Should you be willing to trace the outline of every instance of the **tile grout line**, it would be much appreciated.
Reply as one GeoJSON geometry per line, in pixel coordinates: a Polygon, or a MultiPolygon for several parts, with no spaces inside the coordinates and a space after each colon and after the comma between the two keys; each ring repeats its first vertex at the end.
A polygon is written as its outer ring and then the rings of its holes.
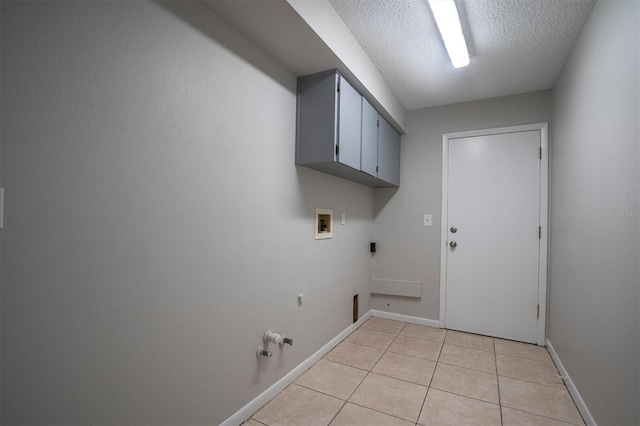
{"type": "MultiPolygon", "coordinates": [[[[425,358],[423,358],[415,356],[400,352],[396,352],[395,350],[389,350],[389,349],[384,352],[388,352],[387,351],[395,354],[402,355],[416,359],[420,360],[424,360],[432,362],[437,362],[436,360],[425,358]]],[[[436,343],[438,342],[434,342],[432,343],[436,343]]]]}
{"type": "Polygon", "coordinates": [[[562,387],[544,384],[536,382],[530,381],[532,380],[527,380],[515,377],[508,376],[503,374],[498,374],[498,377],[501,377],[506,378],[511,380],[515,380],[527,383],[546,387],[558,390],[566,390],[566,386],[562,387]]]}
{"type": "Polygon", "coordinates": [[[524,360],[541,363],[551,365],[555,368],[557,369],[557,368],[553,362],[553,360],[547,361],[529,358],[522,356],[515,355],[503,353],[496,353],[496,355],[506,356],[509,357],[524,360]]]}
{"type": "MultiPolygon", "coordinates": [[[[531,358],[531,356],[522,355],[518,355],[511,353],[507,353],[502,351],[498,352],[496,347],[496,355],[498,355],[519,359],[535,362],[553,365],[555,369],[555,365],[552,360],[550,355],[548,359],[544,360],[531,358]]],[[[536,347],[538,346],[530,345],[536,347]]]]}
{"type": "MultiPolygon", "coordinates": [[[[374,372],[373,370],[375,367],[384,356],[387,352],[404,356],[407,356],[415,359],[424,361],[435,362],[437,367],[437,361],[416,357],[409,355],[392,351],[388,349],[393,345],[396,340],[399,337],[407,338],[407,336],[401,336],[401,332],[406,327],[407,323],[405,323],[401,329],[397,333],[395,338],[384,352],[380,358],[372,368],[370,372],[376,374],[393,379],[420,386],[423,386],[427,388],[418,416],[415,422],[414,421],[414,426],[417,426],[420,415],[424,406],[429,389],[429,386],[433,377],[433,372],[429,381],[426,385],[409,381],[404,379],[399,378],[380,373],[374,372]]],[[[409,337],[411,339],[423,341],[427,341],[440,344],[442,349],[444,344],[444,340],[441,342],[437,342],[429,340],[409,337]]],[[[401,418],[388,413],[384,413],[382,414],[390,415],[397,418],[401,418]]],[[[438,357],[439,358],[441,351],[440,351],[438,357]]],[[[434,373],[435,371],[435,365],[434,367],[434,373]]],[[[368,407],[364,408],[372,409],[368,407]]]]}
{"type": "Polygon", "coordinates": [[[514,408],[510,407],[504,407],[511,410],[535,416],[540,417],[564,424],[568,425],[569,426],[584,426],[584,423],[581,425],[573,423],[565,422],[567,421],[557,419],[547,416],[541,414],[533,413],[519,409],[514,408]]]}
{"type": "Polygon", "coordinates": [[[344,401],[344,402],[340,408],[332,418],[327,425],[327,426],[331,425],[331,424],[344,408],[346,405],[348,401],[344,401]]]}
{"type": "Polygon", "coordinates": [[[385,349],[380,357],[375,363],[369,371],[370,372],[372,372],[375,367],[377,366],[380,361],[384,356],[393,343],[395,342],[399,335],[402,330],[406,326],[406,322],[401,329],[398,332],[393,339],[385,349]]]}
{"type": "MultiPolygon", "coordinates": [[[[402,329],[401,330],[396,337],[385,351],[385,353],[388,351],[392,353],[410,357],[413,358],[437,363],[439,361],[426,358],[423,358],[392,350],[389,349],[393,344],[396,341],[397,337],[424,342],[433,343],[438,343],[440,346],[438,357],[439,358],[442,351],[442,348],[444,344],[444,337],[442,341],[437,341],[429,339],[418,338],[409,336],[400,336],[402,329]]],[[[409,323],[405,323],[405,327],[406,325],[409,323]]],[[[446,335],[446,329],[445,331],[445,337],[446,335]]],[[[435,372],[435,367],[434,370],[435,372]]]]}
{"type": "Polygon", "coordinates": [[[431,385],[433,381],[433,378],[440,362],[440,358],[442,354],[442,349],[444,348],[445,340],[446,342],[446,337],[448,333],[448,330],[446,330],[445,333],[445,338],[444,338],[438,355],[438,359],[434,362],[436,362],[436,365],[430,381],[428,387],[431,388],[431,385]]]}
{"type": "MultiPolygon", "coordinates": [[[[584,420],[578,409],[578,411],[583,421],[582,425],[573,423],[546,415],[531,411],[527,411],[525,410],[507,406],[505,408],[541,417],[552,420],[558,422],[564,423],[568,425],[579,426],[584,426],[584,420]]],[[[508,379],[530,384],[541,386],[561,391],[564,390],[568,393],[567,388],[563,389],[556,387],[537,383],[525,380],[500,375],[497,377],[503,377],[508,379]]],[[[575,407],[575,402],[570,394],[568,394],[572,402],[575,407]]],[[[501,406],[501,413],[502,411],[502,404],[501,406]]],[[[577,411],[577,405],[576,408],[577,411]]]]}
{"type": "MultiPolygon", "coordinates": [[[[403,327],[397,333],[392,341],[379,358],[367,373],[356,389],[354,390],[345,403],[334,417],[335,418],[346,404],[346,403],[350,403],[357,406],[382,414],[389,416],[405,421],[410,421],[408,420],[389,413],[385,412],[369,407],[358,404],[349,400],[368,376],[370,373],[377,374],[373,372],[373,370],[387,352],[389,348],[400,334],[401,331],[403,330],[407,323],[404,323],[403,327]]],[[[405,381],[403,382],[420,385],[415,383],[393,377],[380,374],[382,376],[387,377],[398,380],[405,381]]],[[[417,426],[417,419],[415,423],[417,426]]],[[[418,419],[420,414],[418,413],[418,419]]],[[[360,346],[365,346],[364,344],[360,346]]],[[[390,353],[395,353],[394,351],[390,353]]]]}
{"type": "MultiPolygon", "coordinates": [[[[392,341],[371,368],[370,370],[365,370],[367,372],[363,378],[353,391],[344,402],[344,403],[328,424],[329,425],[333,422],[340,412],[343,410],[347,403],[350,403],[357,406],[367,409],[396,418],[407,421],[406,420],[388,413],[384,413],[384,412],[367,407],[361,405],[353,402],[348,401],[353,396],[364,381],[372,372],[372,371],[382,358],[387,351],[388,347],[393,343],[399,334],[406,324],[405,322],[403,326],[397,333],[392,341]]],[[[354,332],[358,330],[363,327],[366,323],[366,322],[359,327],[354,332]]],[[[360,346],[370,347],[371,346],[361,345],[360,346]]],[[[377,331],[382,331],[380,330],[373,329],[377,331]]],[[[342,341],[344,341],[348,338],[346,338],[342,341]]],[[[374,349],[380,349],[379,347],[374,349]]],[[[351,343],[354,344],[358,343],[351,343]]]]}
{"type": "Polygon", "coordinates": [[[492,339],[492,340],[494,352],[494,356],[496,372],[496,379],[498,398],[498,402],[500,411],[500,415],[501,425],[504,425],[503,414],[501,398],[498,369],[497,356],[495,344],[495,338],[492,339]]]}
{"type": "Polygon", "coordinates": [[[441,361],[442,364],[445,365],[462,368],[468,370],[489,374],[493,374],[493,372],[489,372],[485,370],[481,370],[476,368],[467,367],[456,364],[452,364],[448,362],[441,361]]]}
{"type": "MultiPolygon", "coordinates": [[[[429,342],[434,343],[444,344],[444,340],[429,339],[425,338],[411,336],[401,335],[401,334],[404,329],[410,323],[404,323],[401,329],[397,332],[391,332],[374,328],[366,325],[366,322],[357,329],[352,332],[349,336],[345,337],[344,342],[350,337],[357,331],[363,328],[370,330],[381,332],[388,334],[392,334],[395,336],[391,343],[384,351],[386,352],[388,349],[395,341],[398,337],[421,341],[425,341],[429,342]]],[[[353,344],[373,348],[383,350],[382,348],[354,342],[349,343],[353,344]]],[[[407,356],[411,356],[415,358],[426,359],[412,356],[413,355],[402,354],[407,356]]],[[[394,353],[398,353],[399,352],[390,351],[394,353]]],[[[393,319],[388,321],[394,321],[393,319]]],[[[423,327],[429,327],[428,325],[423,327]]]]}
{"type": "MultiPolygon", "coordinates": [[[[399,381],[409,384],[414,385],[425,387],[430,387],[427,385],[410,381],[405,379],[399,378],[378,372],[371,371],[372,374],[375,374],[383,377],[388,378],[399,381]]],[[[432,362],[434,361],[429,361],[432,362]]]]}
{"type": "Polygon", "coordinates": [[[443,361],[439,361],[437,362],[447,366],[458,368],[484,374],[493,375],[493,373],[472,368],[458,365],[454,364],[450,364],[446,362],[443,361]]]}
{"type": "Polygon", "coordinates": [[[420,337],[409,336],[405,335],[400,336],[400,332],[397,337],[401,337],[405,339],[409,339],[413,340],[424,341],[435,343],[444,343],[444,341],[437,340],[433,339],[429,339],[420,337]]]}
{"type": "MultiPolygon", "coordinates": [[[[435,362],[432,360],[416,357],[409,355],[392,351],[388,349],[393,345],[393,344],[398,337],[405,337],[399,335],[408,323],[404,323],[403,327],[399,330],[394,339],[384,351],[381,356],[378,360],[369,371],[371,373],[390,378],[412,384],[429,387],[426,385],[395,377],[373,371],[380,361],[385,355],[388,352],[399,355],[410,357],[419,360],[435,362]]],[[[435,372],[435,366],[434,369],[435,372]]]]}
{"type": "MultiPolygon", "coordinates": [[[[378,413],[404,421],[405,422],[414,423],[416,423],[401,417],[399,417],[396,415],[381,411],[377,409],[362,405],[354,402],[348,401],[350,404],[378,413]]],[[[571,425],[574,426],[576,425],[571,425]]]]}
{"type": "MultiPolygon", "coordinates": [[[[429,388],[427,385],[426,389],[425,396],[422,403],[417,415],[416,419],[414,423],[414,426],[418,425],[419,418],[426,399],[426,394],[427,396],[429,388]]],[[[406,327],[407,323],[405,323],[405,324],[400,330],[394,339],[389,346],[385,351],[380,359],[382,359],[389,349],[397,339],[402,331],[406,327]]],[[[389,351],[392,353],[396,353],[397,352],[389,351]]],[[[434,370],[435,372],[435,368],[434,366],[434,370]]],[[[418,357],[413,357],[416,358],[418,357]]]]}
{"type": "MultiPolygon", "coordinates": [[[[358,367],[352,365],[341,363],[343,362],[336,361],[329,359],[325,359],[324,357],[319,360],[324,360],[324,361],[332,363],[341,365],[343,366],[352,368],[363,371],[367,372],[370,371],[364,368],[358,367]]],[[[315,366],[317,363],[313,365],[315,366]]],[[[311,369],[310,367],[309,371],[311,369]]]]}
{"type": "MultiPolygon", "coordinates": [[[[330,425],[344,408],[351,398],[362,384],[380,360],[386,351],[385,349],[384,351],[376,363],[372,366],[370,370],[364,370],[368,372],[366,372],[362,379],[351,393],[346,399],[340,408],[332,418],[327,425],[330,425]]],[[[355,330],[350,335],[361,329],[368,321],[367,321],[355,330]]],[[[349,336],[342,340],[345,341],[349,336]]],[[[362,345],[361,346],[369,347],[370,346],[362,345]]],[[[379,329],[375,331],[380,331],[379,329]]],[[[357,343],[352,343],[355,344],[357,343]]],[[[378,349],[380,348],[375,348],[378,349]]]]}
{"type": "Polygon", "coordinates": [[[329,394],[329,393],[312,388],[308,386],[296,383],[294,383],[295,385],[320,394],[328,396],[332,398],[347,402],[348,401],[341,398],[334,395],[329,394]]]}
{"type": "MultiPolygon", "coordinates": [[[[394,337],[390,344],[384,349],[380,347],[372,346],[364,344],[354,342],[350,342],[351,344],[368,347],[381,350],[386,351],[391,344],[392,343],[393,343],[398,336],[399,335],[395,335],[392,333],[386,332],[374,329],[368,328],[368,330],[371,330],[391,335],[395,336],[394,337]]],[[[346,341],[356,332],[360,330],[360,328],[358,328],[350,335],[341,342],[340,343],[346,341]]]]}
{"type": "Polygon", "coordinates": [[[431,385],[440,359],[444,345],[448,331],[445,328],[445,335],[443,340],[441,344],[440,350],[438,355],[438,359],[434,362],[436,362],[432,375],[427,386],[427,391],[423,400],[420,410],[418,414],[418,418],[416,420],[415,426],[419,426],[418,423],[425,406],[427,397],[431,388],[432,390],[431,385]]]}
{"type": "MultiPolygon", "coordinates": [[[[400,329],[393,340],[385,350],[382,355],[371,369],[370,373],[377,374],[373,372],[373,370],[384,356],[388,352],[395,353],[397,352],[389,351],[389,349],[400,335],[401,331],[406,327],[407,323],[404,323],[403,327],[400,329]]],[[[427,391],[425,394],[425,398],[418,413],[414,426],[416,426],[419,419],[422,408],[426,399],[426,395],[428,392],[429,387],[427,386],[427,391]]],[[[380,374],[380,375],[408,383],[415,384],[421,386],[425,386],[394,377],[393,377],[380,374]]],[[[382,414],[390,415],[397,418],[401,419],[400,417],[395,416],[388,413],[384,413],[382,414]]],[[[422,358],[414,357],[413,358],[420,359],[422,358]]],[[[402,419],[402,420],[409,421],[406,419],[402,419]]],[[[364,408],[372,409],[368,407],[364,408]]],[[[377,410],[373,411],[381,412],[377,410]]],[[[404,355],[403,353],[399,355],[404,355]]]]}
{"type": "MultiPolygon", "coordinates": [[[[483,352],[488,353],[494,353],[494,352],[487,350],[469,347],[470,346],[464,346],[459,344],[447,343],[447,345],[453,346],[461,348],[474,350],[483,352]]],[[[495,352],[495,347],[494,350],[495,352]]]]}
{"type": "Polygon", "coordinates": [[[436,387],[432,388],[431,387],[428,389],[433,389],[439,391],[437,392],[445,393],[459,397],[488,404],[500,407],[500,404],[498,403],[493,402],[461,394],[452,391],[435,388],[436,387]]]}

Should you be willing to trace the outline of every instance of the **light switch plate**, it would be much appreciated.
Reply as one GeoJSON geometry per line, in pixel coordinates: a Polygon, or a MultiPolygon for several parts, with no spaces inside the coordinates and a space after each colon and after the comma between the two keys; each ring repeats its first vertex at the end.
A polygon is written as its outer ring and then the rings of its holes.
{"type": "Polygon", "coordinates": [[[430,214],[425,214],[424,217],[424,226],[427,227],[431,227],[432,225],[432,215],[430,214]]]}

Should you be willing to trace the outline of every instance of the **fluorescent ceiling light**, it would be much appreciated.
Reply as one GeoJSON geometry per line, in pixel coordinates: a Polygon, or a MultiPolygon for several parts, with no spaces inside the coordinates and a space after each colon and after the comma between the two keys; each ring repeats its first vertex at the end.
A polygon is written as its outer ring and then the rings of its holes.
{"type": "Polygon", "coordinates": [[[446,48],[452,63],[455,68],[465,67],[469,64],[470,60],[465,40],[462,31],[459,17],[454,0],[428,0],[446,48]]]}

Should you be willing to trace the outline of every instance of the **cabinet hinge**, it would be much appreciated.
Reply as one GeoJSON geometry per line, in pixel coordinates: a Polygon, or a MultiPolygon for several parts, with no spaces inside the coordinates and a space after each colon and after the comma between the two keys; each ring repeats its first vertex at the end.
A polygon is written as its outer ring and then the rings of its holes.
{"type": "Polygon", "coordinates": [[[339,145],[336,145],[336,147],[335,152],[337,156],[339,153],[339,145]]]}
{"type": "Polygon", "coordinates": [[[542,160],[542,147],[540,147],[539,150],[539,159],[542,160]]]}
{"type": "Polygon", "coordinates": [[[539,226],[539,239],[541,239],[541,226],[539,226]]]}
{"type": "Polygon", "coordinates": [[[380,122],[378,117],[377,122],[377,126],[379,127],[380,122]]]}
{"type": "Polygon", "coordinates": [[[538,303],[536,310],[537,319],[539,319],[540,313],[540,306],[538,303]]]}
{"type": "Polygon", "coordinates": [[[341,88],[341,85],[339,81],[337,84],[337,92],[340,92],[341,88]]]}

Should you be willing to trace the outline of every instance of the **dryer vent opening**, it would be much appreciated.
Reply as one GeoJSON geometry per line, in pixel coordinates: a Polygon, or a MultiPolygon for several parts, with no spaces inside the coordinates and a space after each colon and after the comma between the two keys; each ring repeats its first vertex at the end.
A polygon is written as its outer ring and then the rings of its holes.
{"type": "Polygon", "coordinates": [[[357,294],[353,296],[353,323],[357,322],[358,318],[359,318],[358,313],[358,294],[357,294]]]}

